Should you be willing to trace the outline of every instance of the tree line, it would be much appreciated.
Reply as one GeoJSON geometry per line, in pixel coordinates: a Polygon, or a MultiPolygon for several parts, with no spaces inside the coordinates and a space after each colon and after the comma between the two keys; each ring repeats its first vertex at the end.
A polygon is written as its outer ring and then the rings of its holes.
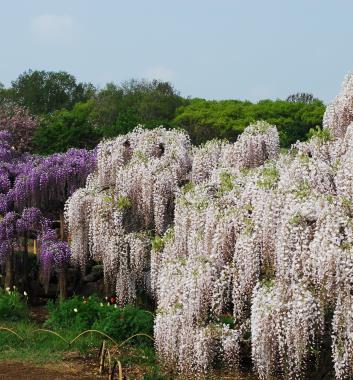
{"type": "Polygon", "coordinates": [[[237,100],[210,100],[182,97],[171,83],[158,80],[149,81],[132,79],[119,84],[111,82],[101,89],[96,88],[93,84],[80,82],[72,75],[66,72],[36,71],[29,70],[23,73],[6,88],[0,84],[0,114],[19,113],[19,106],[23,109],[22,113],[30,115],[37,124],[32,137],[30,149],[35,153],[47,155],[57,152],[63,152],[72,147],[89,149],[95,147],[100,140],[131,132],[139,123],[150,129],[162,125],[168,128],[184,129],[189,133],[193,143],[198,145],[215,138],[235,141],[247,125],[257,120],[264,120],[277,126],[280,137],[281,146],[286,148],[298,140],[305,140],[311,128],[321,127],[325,106],[321,100],[314,98],[312,94],[300,93],[291,95],[285,100],[262,100],[256,103],[237,100]]]}

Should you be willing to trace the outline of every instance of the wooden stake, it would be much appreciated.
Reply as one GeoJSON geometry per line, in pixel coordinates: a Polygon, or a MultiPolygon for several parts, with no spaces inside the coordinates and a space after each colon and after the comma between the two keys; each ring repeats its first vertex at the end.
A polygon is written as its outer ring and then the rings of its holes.
{"type": "Polygon", "coordinates": [[[105,340],[103,340],[100,352],[100,364],[99,373],[102,374],[104,369],[104,363],[106,347],[105,347],[106,345],[105,340]]]}

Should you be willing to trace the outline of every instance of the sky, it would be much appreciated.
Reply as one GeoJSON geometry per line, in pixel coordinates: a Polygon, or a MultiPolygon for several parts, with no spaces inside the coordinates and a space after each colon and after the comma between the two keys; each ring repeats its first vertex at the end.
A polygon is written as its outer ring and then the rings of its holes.
{"type": "Polygon", "coordinates": [[[353,70],[353,0],[103,0],[0,0],[0,82],[7,86],[23,72],[29,69],[35,70],[66,71],[76,76],[79,81],[90,82],[101,88],[108,82],[120,82],[133,78],[159,79],[171,81],[182,95],[210,99],[247,99],[253,101],[265,98],[284,98],[296,92],[309,92],[328,103],[337,94],[345,74],[353,70]]]}

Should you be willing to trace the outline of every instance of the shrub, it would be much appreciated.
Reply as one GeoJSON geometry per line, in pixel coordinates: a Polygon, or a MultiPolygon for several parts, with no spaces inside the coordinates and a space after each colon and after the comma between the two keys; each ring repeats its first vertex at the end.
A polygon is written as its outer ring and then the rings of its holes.
{"type": "Polygon", "coordinates": [[[47,306],[49,313],[48,318],[44,326],[56,329],[66,329],[68,328],[79,331],[91,328],[95,320],[99,319],[100,315],[104,313],[104,310],[107,306],[100,302],[98,298],[94,296],[86,298],[75,296],[60,303],[49,302],[47,306]]]}
{"type": "MultiPolygon", "coordinates": [[[[153,315],[145,310],[129,305],[121,309],[115,305],[110,305],[106,301],[102,302],[98,297],[93,296],[86,299],[76,296],[59,303],[48,302],[49,316],[44,326],[58,330],[63,329],[71,329],[78,332],[89,329],[95,329],[105,333],[117,340],[125,340],[133,335],[141,333],[153,335],[153,315]]],[[[149,339],[145,337],[138,337],[130,341],[133,343],[143,343],[149,339]]]]}
{"type": "Polygon", "coordinates": [[[22,299],[20,294],[15,290],[11,291],[9,290],[5,290],[0,288],[0,320],[12,321],[16,321],[25,318],[28,314],[28,310],[27,305],[22,299]]]}
{"type": "MultiPolygon", "coordinates": [[[[111,307],[109,311],[105,316],[94,323],[93,328],[104,332],[110,336],[118,340],[125,340],[133,335],[141,333],[151,335],[153,335],[153,330],[154,318],[152,314],[142,309],[140,309],[131,305],[128,305],[123,308],[117,308],[111,307]]],[[[148,338],[144,337],[136,337],[131,342],[140,344],[149,342],[148,338]]]]}

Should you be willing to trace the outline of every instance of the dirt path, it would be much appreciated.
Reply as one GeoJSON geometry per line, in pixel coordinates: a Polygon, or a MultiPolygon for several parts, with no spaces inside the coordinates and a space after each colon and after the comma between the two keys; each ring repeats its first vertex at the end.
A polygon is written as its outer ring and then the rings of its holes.
{"type": "Polygon", "coordinates": [[[108,376],[100,376],[94,373],[91,369],[85,370],[84,366],[76,363],[60,363],[48,366],[38,366],[26,363],[22,363],[9,361],[10,362],[0,362],[0,379],[3,380],[66,380],[87,380],[106,379],[108,376]]]}

